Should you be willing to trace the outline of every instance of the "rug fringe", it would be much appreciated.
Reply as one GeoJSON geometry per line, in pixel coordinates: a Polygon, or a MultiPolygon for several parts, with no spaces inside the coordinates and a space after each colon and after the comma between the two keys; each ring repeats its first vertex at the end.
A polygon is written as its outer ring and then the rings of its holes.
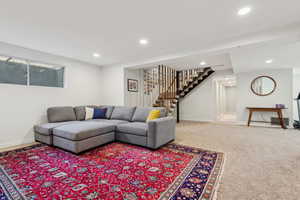
{"type": "Polygon", "coordinates": [[[218,177],[216,186],[215,187],[213,194],[212,200],[217,200],[217,196],[218,196],[217,194],[221,183],[222,177],[223,179],[223,175],[225,168],[226,156],[224,152],[223,157],[223,161],[221,171],[218,177]]]}

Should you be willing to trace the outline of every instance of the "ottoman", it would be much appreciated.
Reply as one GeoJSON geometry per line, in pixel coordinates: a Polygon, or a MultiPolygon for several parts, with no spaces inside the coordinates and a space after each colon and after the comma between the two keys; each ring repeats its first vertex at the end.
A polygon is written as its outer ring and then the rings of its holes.
{"type": "Polygon", "coordinates": [[[53,129],[53,145],[60,148],[70,151],[77,154],[84,151],[115,140],[115,126],[107,123],[95,122],[89,121],[91,122],[78,122],[73,124],[69,124],[60,126],[53,129]]]}

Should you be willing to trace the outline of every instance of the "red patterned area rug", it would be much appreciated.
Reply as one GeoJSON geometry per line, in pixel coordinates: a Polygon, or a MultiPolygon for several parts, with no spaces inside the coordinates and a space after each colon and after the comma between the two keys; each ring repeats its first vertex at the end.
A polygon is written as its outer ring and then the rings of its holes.
{"type": "Polygon", "coordinates": [[[223,153],[219,153],[175,144],[170,144],[160,149],[155,151],[140,147],[121,143],[112,143],[92,150],[80,155],[75,155],[60,149],[40,144],[12,151],[0,153],[0,200],[44,199],[59,200],[65,199],[74,200],[92,199],[117,200],[154,199],[167,200],[171,199],[190,200],[210,200],[214,198],[219,179],[221,174],[223,162],[223,153]]]}

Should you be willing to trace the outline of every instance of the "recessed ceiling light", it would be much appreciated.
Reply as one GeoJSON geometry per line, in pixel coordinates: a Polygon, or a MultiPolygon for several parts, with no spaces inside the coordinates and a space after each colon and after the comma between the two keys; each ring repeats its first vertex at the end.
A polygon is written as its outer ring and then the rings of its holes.
{"type": "Polygon", "coordinates": [[[93,53],[93,57],[98,58],[101,56],[101,55],[97,53],[93,53]]]}
{"type": "Polygon", "coordinates": [[[273,63],[273,60],[271,59],[264,61],[268,64],[273,63]]]}
{"type": "Polygon", "coordinates": [[[252,10],[251,7],[244,7],[242,8],[238,11],[238,15],[242,16],[245,15],[249,14],[251,11],[252,10]]]}
{"type": "Polygon", "coordinates": [[[201,64],[199,65],[203,65],[202,66],[207,64],[205,63],[207,62],[203,61],[199,63],[201,64]]]}
{"type": "Polygon", "coordinates": [[[139,42],[141,45],[146,45],[150,42],[146,39],[140,39],[139,42]]]}

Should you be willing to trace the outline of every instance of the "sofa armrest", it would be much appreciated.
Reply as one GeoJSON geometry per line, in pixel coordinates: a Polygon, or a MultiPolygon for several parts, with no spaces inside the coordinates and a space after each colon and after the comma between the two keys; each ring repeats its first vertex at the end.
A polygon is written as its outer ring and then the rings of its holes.
{"type": "Polygon", "coordinates": [[[175,134],[176,120],[172,117],[163,117],[165,118],[161,118],[153,120],[147,122],[148,126],[147,145],[150,148],[156,149],[165,144],[175,139],[175,134]]]}

